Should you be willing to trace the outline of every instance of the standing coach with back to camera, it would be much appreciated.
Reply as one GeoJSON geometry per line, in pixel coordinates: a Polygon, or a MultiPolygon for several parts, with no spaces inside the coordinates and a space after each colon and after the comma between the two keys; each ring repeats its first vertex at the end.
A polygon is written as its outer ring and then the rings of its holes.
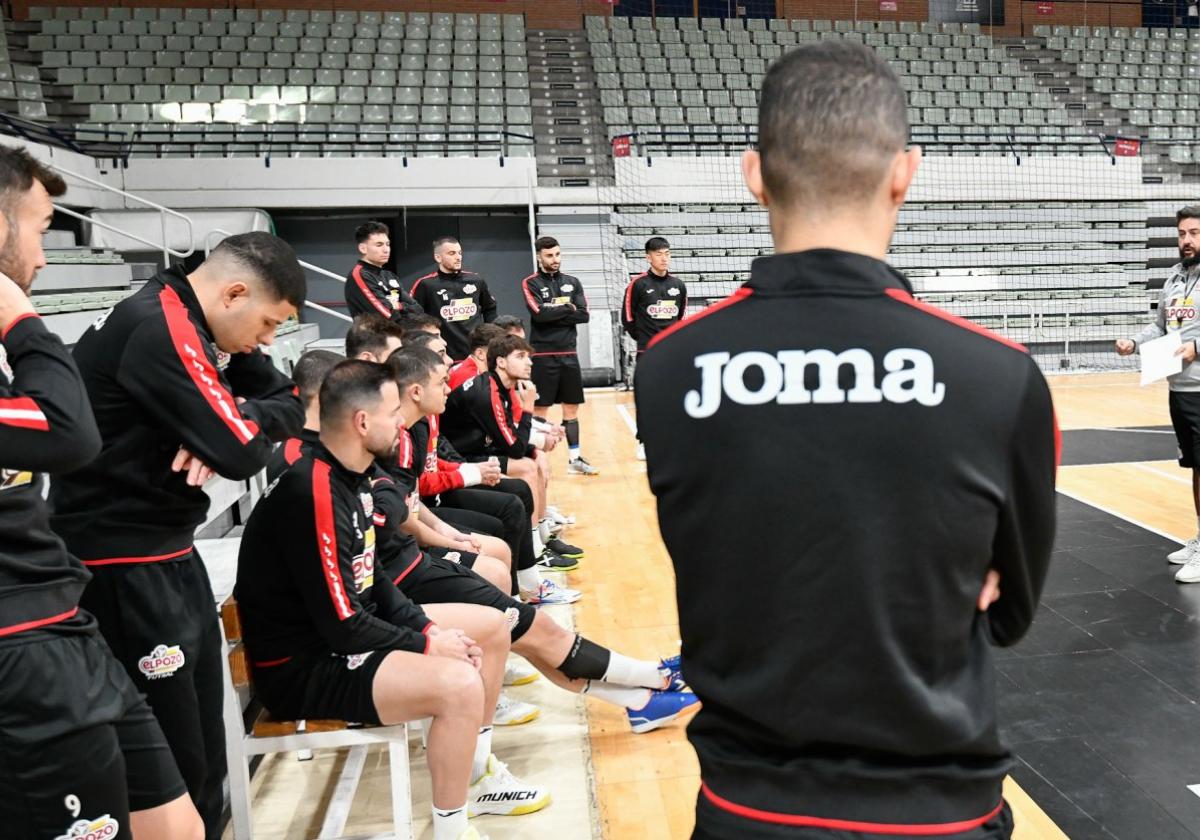
{"type": "Polygon", "coordinates": [[[640,360],[636,386],[638,417],[663,538],[675,564],[684,675],[704,704],[688,731],[702,769],[695,838],[873,838],[882,834],[979,840],[1011,836],[1013,816],[1002,798],[1002,781],[1014,762],[997,733],[993,647],[1015,644],[1030,626],[1048,567],[1054,532],[1057,431],[1046,381],[1023,347],[914,299],[909,282],[883,261],[921,150],[908,148],[905,94],[887,63],[861,45],[829,41],[791,51],[771,66],[761,93],[758,150],[744,153],[743,169],[750,191],[768,210],[777,255],[754,260],[749,282],[723,302],[659,335],[640,360]]]}

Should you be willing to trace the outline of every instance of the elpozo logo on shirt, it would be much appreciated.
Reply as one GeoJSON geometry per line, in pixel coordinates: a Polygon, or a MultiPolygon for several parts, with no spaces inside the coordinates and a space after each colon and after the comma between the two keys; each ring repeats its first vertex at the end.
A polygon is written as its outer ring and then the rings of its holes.
{"type": "Polygon", "coordinates": [[[352,566],[355,591],[359,593],[373,586],[375,559],[375,536],[373,527],[368,527],[364,533],[364,552],[353,559],[352,566]]]}
{"type": "Polygon", "coordinates": [[[93,820],[78,820],[68,829],[67,833],[58,836],[53,840],[109,840],[119,835],[119,823],[108,814],[93,820]]]}
{"type": "Polygon", "coordinates": [[[470,298],[454,299],[450,304],[440,308],[439,312],[443,320],[449,322],[458,322],[470,320],[478,313],[478,305],[470,298]]]}
{"type": "Polygon", "coordinates": [[[652,318],[662,320],[668,320],[677,317],[678,313],[678,305],[677,301],[672,300],[655,303],[647,307],[647,312],[652,318]]]}
{"type": "Polygon", "coordinates": [[[31,484],[33,479],[33,473],[28,471],[0,468],[0,491],[6,490],[31,484]]]}
{"type": "Polygon", "coordinates": [[[153,649],[150,654],[140,659],[138,663],[139,670],[149,679],[159,679],[171,676],[184,666],[186,660],[184,653],[179,645],[169,645],[160,644],[153,649]]]}
{"type": "Polygon", "coordinates": [[[1198,312],[1196,304],[1190,296],[1182,299],[1173,299],[1164,309],[1164,320],[1169,323],[1173,321],[1180,325],[1185,322],[1196,321],[1198,312]]]}

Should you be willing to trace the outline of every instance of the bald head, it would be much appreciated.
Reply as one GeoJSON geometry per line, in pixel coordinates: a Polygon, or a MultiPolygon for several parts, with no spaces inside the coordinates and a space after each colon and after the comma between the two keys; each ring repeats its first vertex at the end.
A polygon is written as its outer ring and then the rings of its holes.
{"type": "Polygon", "coordinates": [[[869,203],[883,186],[898,153],[905,149],[909,130],[904,91],[891,67],[870,48],[852,42],[822,41],[790,51],[771,65],[764,80],[759,105],[759,151],[763,184],[772,204],[784,210],[808,214],[845,211],[869,203]]]}

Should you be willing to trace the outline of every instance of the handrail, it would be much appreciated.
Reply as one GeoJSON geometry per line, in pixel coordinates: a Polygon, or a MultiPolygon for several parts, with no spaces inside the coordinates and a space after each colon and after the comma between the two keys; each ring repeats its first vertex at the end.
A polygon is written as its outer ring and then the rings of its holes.
{"type": "MultiPolygon", "coordinates": [[[[345,278],[323,268],[301,260],[297,260],[298,264],[303,268],[328,277],[345,284],[345,278]]],[[[306,299],[305,306],[348,322],[354,320],[346,315],[306,299]]],[[[230,231],[218,228],[213,228],[205,236],[205,257],[211,252],[211,242],[214,234],[219,234],[225,237],[233,235],[230,231]]]]}
{"type": "MultiPolygon", "coordinates": [[[[54,164],[50,162],[49,166],[62,174],[79,180],[120,196],[128,200],[133,200],[158,211],[162,236],[161,248],[165,265],[169,265],[171,255],[183,260],[194,253],[194,229],[190,218],[181,213],[149,200],[54,164]],[[187,226],[188,238],[188,250],[181,252],[170,248],[168,242],[166,216],[170,215],[180,220],[187,226]]],[[[93,221],[91,222],[99,226],[120,233],[138,241],[153,245],[142,238],[93,221]]],[[[56,205],[57,210],[63,209],[56,205]]]]}

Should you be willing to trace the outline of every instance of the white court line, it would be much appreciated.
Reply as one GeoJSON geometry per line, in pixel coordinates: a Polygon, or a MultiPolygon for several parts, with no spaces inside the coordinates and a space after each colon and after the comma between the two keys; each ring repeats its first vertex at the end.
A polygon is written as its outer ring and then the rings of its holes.
{"type": "Polygon", "coordinates": [[[1185,541],[1179,538],[1115,510],[1086,498],[1058,487],[1057,492],[1067,497],[1101,511],[1164,538],[1183,545],[1185,541]]]}
{"type": "Polygon", "coordinates": [[[1162,471],[1142,463],[1129,463],[1128,465],[1159,476],[1175,482],[1191,487],[1193,482],[1190,478],[1186,479],[1180,476],[1162,471]]]}
{"type": "Polygon", "coordinates": [[[1072,431],[1082,431],[1091,430],[1109,432],[1152,434],[1173,435],[1174,431],[1170,429],[1165,430],[1151,429],[1121,428],[1119,427],[1094,427],[1090,428],[1069,430],[1072,431]]]}
{"type": "Polygon", "coordinates": [[[630,433],[636,437],[637,433],[637,426],[635,421],[625,404],[617,404],[617,410],[625,422],[629,429],[630,433]]]}
{"type": "Polygon", "coordinates": [[[1187,785],[1187,789],[1192,792],[1198,796],[1200,796],[1200,784],[1187,785]]]}

